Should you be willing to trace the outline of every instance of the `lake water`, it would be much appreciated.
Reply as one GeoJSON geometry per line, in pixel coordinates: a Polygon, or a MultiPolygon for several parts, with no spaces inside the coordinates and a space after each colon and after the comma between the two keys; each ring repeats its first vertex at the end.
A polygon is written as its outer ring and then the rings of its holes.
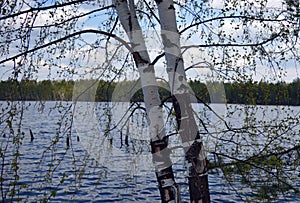
{"type": "MultiPolygon", "coordinates": [[[[130,119],[128,123],[121,121],[123,109],[131,104],[124,104],[120,106],[97,104],[95,110],[92,104],[82,102],[75,106],[67,102],[58,103],[54,102],[48,102],[41,104],[37,102],[26,102],[17,106],[24,106],[23,111],[14,110],[16,119],[12,119],[12,129],[7,128],[7,121],[11,118],[6,113],[7,104],[2,101],[1,106],[2,111],[0,120],[1,134],[1,198],[3,202],[17,201],[26,202],[38,202],[42,201],[59,202],[160,202],[160,198],[148,143],[149,143],[148,133],[142,113],[138,113],[130,119]],[[125,128],[113,128],[108,133],[107,128],[111,128],[117,123],[125,128]],[[29,138],[31,129],[34,139],[29,138]],[[68,149],[66,140],[70,136],[68,149]],[[19,116],[24,116],[20,124],[19,116]],[[108,109],[111,116],[107,116],[108,109]],[[127,133],[128,140],[124,137],[127,133]]],[[[243,202],[251,193],[251,189],[245,188],[241,196],[230,186],[242,185],[238,180],[229,184],[220,169],[213,172],[209,174],[209,185],[212,202],[243,202]]],[[[177,135],[170,137],[170,146],[173,150],[171,156],[177,183],[181,185],[181,197],[183,201],[189,201],[189,197],[184,158],[180,145],[180,140],[177,135]]],[[[260,107],[256,110],[247,107],[247,113],[253,113],[254,118],[263,118],[264,122],[276,122],[276,116],[284,117],[288,115],[299,116],[300,107],[294,107],[288,112],[280,107],[260,107]]],[[[221,115],[226,115],[230,116],[229,124],[233,127],[237,127],[245,117],[245,106],[239,108],[235,105],[210,105],[221,115]]],[[[208,130],[217,132],[225,128],[220,119],[202,106],[196,106],[195,111],[204,118],[203,122],[208,124],[208,130]]],[[[217,143],[213,140],[218,140],[217,135],[205,136],[204,133],[203,140],[208,150],[208,159],[214,159],[209,152],[217,143]]],[[[300,202],[300,197],[287,194],[273,202],[300,202]]],[[[174,128],[171,118],[166,117],[167,133],[171,133],[174,128]]],[[[299,132],[299,125],[292,122],[294,132],[299,132]]],[[[299,178],[293,184],[300,189],[299,178]]],[[[299,137],[294,139],[298,141],[299,137]]]]}

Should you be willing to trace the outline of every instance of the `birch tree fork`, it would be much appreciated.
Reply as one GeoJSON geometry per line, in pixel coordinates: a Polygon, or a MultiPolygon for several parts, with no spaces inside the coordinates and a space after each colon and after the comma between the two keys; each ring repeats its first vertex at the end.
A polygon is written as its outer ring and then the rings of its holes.
{"type": "Polygon", "coordinates": [[[155,166],[157,179],[161,196],[162,202],[168,202],[172,201],[179,202],[179,186],[175,183],[170,156],[170,151],[168,148],[168,139],[165,134],[164,123],[162,114],[162,110],[160,106],[161,103],[158,92],[158,86],[155,78],[154,67],[150,62],[150,58],[147,51],[143,37],[142,31],[136,16],[135,6],[133,0],[125,1],[127,0],[116,0],[115,3],[117,12],[122,26],[126,32],[131,44],[133,50],[132,54],[140,75],[142,86],[142,92],[143,92],[147,115],[148,122],[150,126],[151,148],[153,156],[153,162],[155,166]]]}
{"type": "Polygon", "coordinates": [[[210,202],[208,183],[207,165],[203,146],[201,142],[197,125],[193,116],[193,112],[190,99],[190,92],[185,73],[182,55],[181,56],[180,36],[178,32],[174,5],[172,0],[156,0],[161,26],[161,31],[162,41],[164,46],[165,56],[167,64],[167,69],[169,80],[169,84],[172,96],[173,105],[175,110],[177,125],[183,144],[188,168],[190,195],[191,202],[210,202]]]}

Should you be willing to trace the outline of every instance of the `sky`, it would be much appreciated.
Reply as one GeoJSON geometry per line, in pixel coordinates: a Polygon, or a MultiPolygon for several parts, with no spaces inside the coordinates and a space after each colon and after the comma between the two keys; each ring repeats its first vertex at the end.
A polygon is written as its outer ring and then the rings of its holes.
{"type": "MultiPolygon", "coordinates": [[[[62,53],[57,52],[53,54],[51,53],[44,53],[44,58],[35,58],[39,68],[37,74],[34,69],[29,71],[35,75],[33,79],[43,80],[44,79],[78,79],[71,74],[76,71],[82,76],[89,77],[93,76],[88,73],[94,71],[94,75],[100,75],[109,77],[109,73],[102,67],[108,67],[107,58],[103,57],[107,54],[108,50],[112,56],[117,46],[116,42],[111,43],[106,51],[105,46],[100,46],[92,51],[88,45],[94,43],[98,40],[99,36],[85,34],[81,39],[83,47],[71,50],[66,50],[62,53]],[[59,60],[61,64],[59,67],[49,66],[49,58],[61,57],[63,55],[59,60]],[[75,64],[75,60],[79,61],[81,65],[75,64]],[[70,65],[71,62],[74,66],[70,65]]],[[[197,69],[192,69],[187,72],[188,79],[195,79],[205,77],[209,79],[217,77],[216,72],[212,71],[211,66],[206,64],[213,64],[213,60],[208,54],[206,50],[190,49],[184,53],[185,67],[189,67],[195,63],[199,63],[201,67],[197,69]]],[[[162,47],[160,37],[158,32],[154,30],[146,30],[143,32],[147,39],[148,50],[152,60],[159,54],[162,47]]],[[[57,9],[56,14],[50,18],[51,14],[49,11],[41,12],[35,22],[35,26],[40,26],[46,23],[53,22],[58,20],[67,13],[71,14],[73,11],[67,6],[64,10],[57,9]]],[[[99,25],[107,20],[109,16],[103,13],[95,18],[91,18],[86,17],[80,18],[77,24],[82,26],[86,29],[98,29],[99,25]]],[[[252,75],[253,79],[259,81],[278,74],[279,70],[267,68],[262,64],[258,64],[256,72],[252,75]]],[[[300,76],[298,72],[299,63],[292,61],[288,61],[285,65],[285,71],[284,81],[289,82],[300,76]]],[[[222,31],[233,36],[239,36],[244,29],[236,29],[230,20],[225,21],[222,30],[213,30],[217,32],[222,31]]],[[[13,62],[9,62],[0,68],[0,80],[6,80],[10,75],[13,62]]],[[[218,14],[224,7],[226,1],[222,0],[211,0],[208,5],[212,9],[218,14]]],[[[166,78],[166,73],[163,60],[160,60],[156,65],[156,76],[166,78]]],[[[265,8],[272,9],[279,9],[283,7],[282,0],[269,0],[265,8]]],[[[134,79],[139,77],[137,71],[129,66],[123,79],[134,79]]],[[[192,37],[187,40],[182,40],[182,46],[189,44],[200,44],[199,37],[192,37]]],[[[39,32],[32,32],[32,36],[31,43],[38,42],[39,32]]],[[[77,13],[83,13],[89,11],[90,6],[83,6],[78,9],[77,13]]],[[[123,59],[128,57],[124,50],[120,49],[118,56],[123,59]]],[[[244,66],[244,60],[240,59],[233,63],[237,66],[244,66]]],[[[124,60],[116,61],[115,66],[122,67],[124,60]]],[[[13,26],[19,27],[22,23],[17,21],[13,26]]],[[[247,2],[257,4],[255,0],[248,0],[247,2]]],[[[17,52],[13,49],[11,49],[11,55],[17,52]]],[[[250,31],[255,32],[255,26],[253,26],[250,31]]],[[[218,50],[215,53],[216,57],[218,54],[222,57],[218,50]]],[[[44,42],[52,41],[50,38],[44,42]]],[[[16,40],[15,44],[19,43],[16,40]]],[[[186,36],[181,37],[185,38],[186,36]]]]}

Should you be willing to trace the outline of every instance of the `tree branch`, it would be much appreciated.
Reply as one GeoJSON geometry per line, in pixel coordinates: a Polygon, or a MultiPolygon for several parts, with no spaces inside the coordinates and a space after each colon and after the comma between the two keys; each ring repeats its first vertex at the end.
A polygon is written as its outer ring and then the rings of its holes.
{"type": "Polygon", "coordinates": [[[163,53],[159,55],[149,64],[151,65],[155,65],[155,63],[157,63],[161,58],[165,56],[165,53],[163,53]]]}
{"type": "Polygon", "coordinates": [[[191,28],[199,25],[204,24],[208,22],[219,20],[228,19],[234,19],[238,18],[248,20],[258,21],[273,22],[279,22],[286,21],[286,19],[271,19],[257,18],[254,16],[245,16],[239,15],[241,16],[225,16],[217,17],[209,19],[192,24],[186,27],[178,33],[180,33],[181,34],[191,28]]]}
{"type": "Polygon", "coordinates": [[[182,46],[183,49],[195,48],[199,48],[214,47],[248,47],[261,46],[269,42],[274,40],[275,39],[279,36],[280,36],[278,32],[277,34],[275,34],[271,35],[271,37],[263,41],[257,43],[241,44],[236,44],[230,43],[224,44],[216,43],[208,44],[192,45],[186,46],[182,46]]]}
{"type": "Polygon", "coordinates": [[[53,5],[42,7],[31,8],[26,10],[21,11],[17,13],[11,14],[6,16],[0,17],[0,20],[4,20],[6,19],[15,17],[23,14],[30,13],[36,11],[42,11],[51,9],[56,8],[58,8],[74,4],[81,3],[88,1],[90,0],[74,0],[74,1],[62,3],[57,3],[53,5]]]}
{"type": "Polygon", "coordinates": [[[76,36],[83,34],[91,33],[98,34],[107,35],[105,36],[111,37],[115,39],[125,46],[130,52],[133,52],[132,49],[126,41],[115,35],[111,33],[99,30],[87,29],[89,30],[82,30],[71,34],[63,37],[61,38],[45,44],[26,51],[10,57],[6,59],[0,61],[0,64],[2,64],[8,61],[17,59],[17,58],[22,56],[36,51],[52,45],[63,41],[76,36]]]}
{"type": "Polygon", "coordinates": [[[209,166],[209,169],[213,169],[222,167],[226,166],[230,166],[235,165],[241,163],[251,165],[257,168],[263,169],[261,167],[257,167],[257,165],[252,164],[252,161],[255,159],[262,160],[268,158],[272,156],[281,156],[289,153],[293,151],[297,151],[300,150],[300,145],[297,145],[293,147],[279,152],[267,154],[268,155],[254,156],[250,157],[244,160],[233,157],[222,153],[212,152],[208,152],[218,156],[223,156],[232,160],[234,160],[234,161],[227,163],[221,163],[214,165],[209,166]]]}
{"type": "MultiPolygon", "coordinates": [[[[111,8],[115,7],[112,5],[104,7],[97,9],[93,10],[89,12],[81,14],[81,15],[74,16],[65,20],[61,21],[61,22],[48,25],[37,26],[33,26],[29,28],[35,29],[40,28],[52,27],[53,26],[58,27],[56,26],[61,25],[75,19],[78,19],[89,15],[97,12],[101,11],[111,8]]],[[[21,30],[19,29],[15,29],[17,30],[13,30],[16,31],[21,30]]],[[[27,28],[29,27],[24,27],[27,28]]]]}
{"type": "Polygon", "coordinates": [[[143,1],[144,3],[149,10],[149,11],[157,21],[160,25],[160,21],[158,17],[153,11],[153,8],[152,10],[148,3],[144,0],[143,1]]]}

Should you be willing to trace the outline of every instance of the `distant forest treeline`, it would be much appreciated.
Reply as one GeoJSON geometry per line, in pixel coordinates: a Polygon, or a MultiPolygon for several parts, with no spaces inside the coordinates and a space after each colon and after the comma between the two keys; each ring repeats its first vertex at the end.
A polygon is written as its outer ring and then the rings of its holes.
{"type": "MultiPolygon", "coordinates": [[[[224,87],[226,95],[227,103],[250,104],[273,105],[300,105],[300,79],[297,79],[290,83],[280,82],[282,83],[251,82],[239,83],[235,82],[231,83],[225,83],[224,87]]],[[[75,82],[73,81],[56,81],[46,80],[37,82],[33,80],[14,81],[9,80],[0,82],[0,100],[41,100],[50,101],[61,100],[70,101],[72,100],[73,90],[75,82]]],[[[110,101],[114,90],[117,84],[121,84],[116,82],[106,82],[102,80],[94,82],[99,85],[98,86],[95,97],[95,101],[110,101]]],[[[209,92],[206,85],[198,81],[190,81],[189,84],[197,96],[201,101],[209,103],[211,102],[209,92]]],[[[141,90],[134,94],[131,101],[142,101],[143,99],[141,90]]],[[[166,89],[160,87],[159,90],[161,98],[164,99],[170,95],[166,89]]],[[[122,87],[131,86],[137,83],[137,81],[127,81],[122,83],[122,87]]],[[[216,84],[209,87],[210,93],[214,92],[218,84],[216,84]]],[[[91,83],[90,79],[89,81],[81,81],[84,82],[91,83]]]]}

